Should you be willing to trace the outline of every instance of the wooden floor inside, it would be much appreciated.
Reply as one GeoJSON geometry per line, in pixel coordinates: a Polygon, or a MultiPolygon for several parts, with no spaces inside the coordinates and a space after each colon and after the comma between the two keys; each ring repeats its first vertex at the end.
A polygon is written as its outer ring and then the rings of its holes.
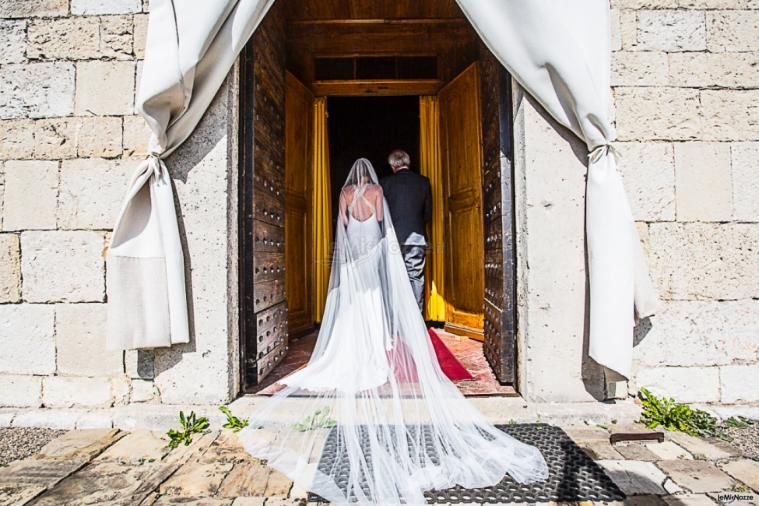
{"type": "MultiPolygon", "coordinates": [[[[518,396],[513,386],[501,385],[497,380],[486,360],[483,353],[482,342],[449,333],[437,328],[436,331],[444,343],[474,378],[470,380],[462,380],[454,382],[462,393],[467,396],[518,396]]],[[[284,359],[267,377],[263,383],[252,388],[248,394],[271,395],[282,387],[275,384],[278,380],[305,366],[313,350],[316,340],[315,332],[291,341],[288,353],[284,359]]]]}

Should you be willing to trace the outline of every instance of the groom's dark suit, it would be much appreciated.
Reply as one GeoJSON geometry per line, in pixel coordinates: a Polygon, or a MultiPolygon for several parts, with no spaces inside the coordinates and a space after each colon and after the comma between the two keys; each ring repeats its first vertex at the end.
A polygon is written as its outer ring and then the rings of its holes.
{"type": "Polygon", "coordinates": [[[401,248],[406,266],[414,293],[421,311],[423,310],[424,294],[424,272],[426,239],[425,224],[432,219],[432,210],[431,187],[428,178],[406,169],[401,169],[394,174],[382,179],[380,183],[387,201],[396,235],[401,248]]]}

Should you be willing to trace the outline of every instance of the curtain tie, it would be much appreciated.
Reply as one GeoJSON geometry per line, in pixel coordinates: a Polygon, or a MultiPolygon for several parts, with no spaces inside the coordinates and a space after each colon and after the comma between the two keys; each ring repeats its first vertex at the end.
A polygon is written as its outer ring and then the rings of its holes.
{"type": "Polygon", "coordinates": [[[598,146],[592,150],[590,152],[588,156],[590,162],[595,163],[605,156],[607,156],[610,151],[616,158],[620,158],[619,152],[612,143],[606,143],[598,146]]]}
{"type": "Polygon", "coordinates": [[[153,174],[157,182],[163,181],[164,170],[163,169],[164,165],[158,153],[152,152],[147,155],[147,164],[149,169],[153,174]]]}

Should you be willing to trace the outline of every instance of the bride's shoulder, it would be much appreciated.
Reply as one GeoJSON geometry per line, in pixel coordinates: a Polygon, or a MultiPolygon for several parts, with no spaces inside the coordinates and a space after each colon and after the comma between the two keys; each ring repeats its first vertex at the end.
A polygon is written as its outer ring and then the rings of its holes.
{"type": "Polygon", "coordinates": [[[369,192],[373,193],[382,194],[383,191],[381,185],[373,183],[368,185],[366,191],[369,192]]]}

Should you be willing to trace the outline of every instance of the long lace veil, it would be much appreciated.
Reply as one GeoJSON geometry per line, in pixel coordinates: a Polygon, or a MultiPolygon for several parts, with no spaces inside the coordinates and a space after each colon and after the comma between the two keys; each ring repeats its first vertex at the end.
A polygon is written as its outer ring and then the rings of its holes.
{"type": "Polygon", "coordinates": [[[363,158],[355,162],[341,191],[328,294],[317,342],[308,365],[278,382],[287,386],[255,406],[249,426],[239,434],[249,453],[288,476],[298,485],[334,503],[385,504],[425,504],[423,491],[460,485],[470,489],[494,485],[507,473],[520,483],[546,479],[548,470],[540,451],[509,436],[491,425],[465,398],[441,370],[414,297],[394,230],[389,210],[371,163],[363,158]]]}

